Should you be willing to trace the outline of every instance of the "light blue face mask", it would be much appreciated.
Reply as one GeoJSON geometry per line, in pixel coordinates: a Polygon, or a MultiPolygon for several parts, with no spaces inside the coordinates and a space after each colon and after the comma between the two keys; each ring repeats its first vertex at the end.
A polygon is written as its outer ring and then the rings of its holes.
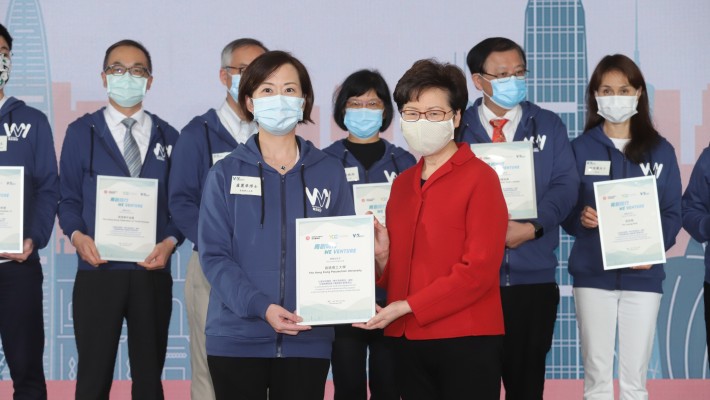
{"type": "Polygon", "coordinates": [[[107,74],[107,90],[109,97],[121,107],[132,107],[141,102],[144,98],[147,87],[147,77],[135,77],[127,72],[123,75],[117,75],[107,74]]]}
{"type": "Polygon", "coordinates": [[[361,139],[367,139],[372,137],[378,133],[383,123],[383,114],[384,110],[376,110],[365,108],[355,109],[357,108],[347,108],[344,117],[344,123],[350,133],[361,139]]]}
{"type": "Polygon", "coordinates": [[[241,77],[240,73],[235,75],[231,75],[231,86],[228,90],[230,94],[234,101],[238,103],[238,90],[241,77]]]}
{"type": "Polygon", "coordinates": [[[303,106],[305,99],[300,97],[276,95],[252,99],[254,108],[253,114],[260,127],[272,134],[278,136],[282,136],[292,131],[299,121],[303,120],[303,106]]]}
{"type": "Polygon", "coordinates": [[[490,80],[483,78],[490,82],[492,86],[493,95],[489,97],[494,103],[503,108],[507,109],[511,109],[525,99],[527,92],[526,81],[523,79],[518,79],[514,77],[503,78],[503,80],[508,79],[503,82],[499,79],[490,80]]]}

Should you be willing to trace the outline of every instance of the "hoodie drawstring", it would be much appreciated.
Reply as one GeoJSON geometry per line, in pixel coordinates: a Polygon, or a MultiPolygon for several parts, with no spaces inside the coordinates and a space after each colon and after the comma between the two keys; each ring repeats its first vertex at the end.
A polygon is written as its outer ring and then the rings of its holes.
{"type": "Polygon", "coordinates": [[[394,152],[390,153],[391,159],[392,162],[397,176],[401,175],[400,174],[400,170],[396,162],[396,159],[394,153],[392,153],[394,152]]]}
{"type": "Polygon", "coordinates": [[[346,160],[348,152],[347,148],[346,150],[344,150],[343,156],[341,160],[342,164],[344,168],[347,168],[346,160]]]}

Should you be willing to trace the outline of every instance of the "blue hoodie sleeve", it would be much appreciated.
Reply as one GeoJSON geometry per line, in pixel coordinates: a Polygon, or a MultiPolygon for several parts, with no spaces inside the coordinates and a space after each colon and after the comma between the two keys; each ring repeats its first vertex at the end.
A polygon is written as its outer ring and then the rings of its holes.
{"type": "Polygon", "coordinates": [[[666,142],[666,145],[663,151],[668,152],[667,157],[664,157],[663,169],[668,168],[662,187],[659,190],[659,203],[661,215],[661,221],[663,232],[665,248],[667,250],[671,248],[676,242],[676,237],[680,230],[682,224],[681,211],[681,204],[682,188],[680,172],[673,146],[666,142]]]}
{"type": "Polygon", "coordinates": [[[168,222],[164,229],[164,236],[162,240],[173,237],[177,240],[176,247],[183,243],[185,236],[178,228],[175,223],[174,219],[170,213],[169,204],[170,199],[169,192],[169,178],[172,170],[175,166],[175,160],[172,158],[174,149],[179,136],[179,133],[170,125],[153,115],[163,129],[167,137],[167,141],[172,148],[167,156],[171,159],[170,170],[167,171],[165,191],[167,195],[166,201],[159,204],[160,209],[166,208],[168,215],[168,222]]]}
{"type": "Polygon", "coordinates": [[[265,312],[272,302],[269,298],[251,283],[249,278],[238,262],[239,255],[235,253],[237,248],[233,244],[234,218],[228,205],[227,183],[222,168],[215,167],[209,172],[205,183],[199,215],[198,230],[198,242],[200,261],[205,275],[211,286],[212,293],[216,294],[223,304],[238,316],[244,318],[260,318],[265,319],[265,312]]]}
{"type": "Polygon", "coordinates": [[[76,122],[68,127],[62,148],[60,159],[60,200],[58,208],[59,223],[65,234],[70,237],[75,230],[87,234],[87,227],[82,217],[83,205],[83,196],[82,189],[83,183],[82,150],[86,151],[88,147],[85,143],[80,143],[76,122]]]}
{"type": "Polygon", "coordinates": [[[38,249],[46,247],[53,229],[59,198],[59,183],[55,150],[51,128],[46,117],[42,117],[38,124],[37,131],[37,141],[35,149],[35,167],[33,181],[33,196],[35,203],[31,212],[25,214],[31,217],[29,226],[30,231],[27,236],[33,240],[34,247],[38,249]]]}
{"type": "Polygon", "coordinates": [[[192,123],[184,128],[176,144],[172,155],[173,159],[170,173],[169,196],[169,208],[174,222],[178,229],[192,242],[197,244],[198,219],[203,180],[206,173],[204,158],[206,153],[194,133],[188,130],[194,128],[192,123]]]}
{"type": "Polygon", "coordinates": [[[537,208],[538,216],[537,220],[543,227],[545,233],[556,233],[558,227],[568,216],[577,202],[580,181],[576,166],[575,159],[567,134],[567,130],[561,120],[555,116],[554,120],[553,133],[547,137],[553,139],[553,162],[551,175],[547,190],[538,203],[537,208]]]}
{"type": "MultiPolygon", "coordinates": [[[[583,208],[585,206],[584,201],[584,196],[582,192],[582,186],[580,181],[576,189],[578,196],[575,204],[566,219],[562,221],[561,225],[564,230],[569,234],[576,237],[579,233],[581,229],[586,229],[581,224],[580,216],[583,208]]],[[[571,145],[575,159],[575,169],[580,177],[584,172],[581,168],[581,162],[587,161],[579,158],[582,156],[577,153],[578,142],[576,140],[571,143],[571,145]]]]}
{"type": "Polygon", "coordinates": [[[694,167],[686,190],[682,197],[682,212],[683,228],[697,241],[701,243],[706,242],[710,239],[710,148],[706,148],[701,155],[694,167]]]}

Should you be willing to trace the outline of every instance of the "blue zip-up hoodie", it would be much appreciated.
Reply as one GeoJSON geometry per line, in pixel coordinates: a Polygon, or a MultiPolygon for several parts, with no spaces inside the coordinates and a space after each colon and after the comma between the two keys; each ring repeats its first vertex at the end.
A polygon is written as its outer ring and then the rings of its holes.
{"type": "Polygon", "coordinates": [[[24,102],[10,96],[0,110],[0,125],[4,128],[3,132],[7,137],[7,150],[0,153],[0,166],[24,166],[24,213],[23,230],[24,238],[31,238],[35,249],[28,259],[39,259],[38,250],[46,246],[52,233],[59,197],[59,184],[55,151],[51,128],[45,115],[40,111],[28,106],[24,102]]]}
{"type": "MultiPolygon", "coordinates": [[[[710,241],[710,147],[706,147],[701,154],[694,167],[686,190],[682,197],[682,212],[683,228],[697,241],[701,243],[710,241]]],[[[705,256],[704,261],[706,270],[705,277],[705,282],[710,283],[710,246],[705,246],[705,256]]]]}
{"type": "Polygon", "coordinates": [[[626,290],[662,293],[662,282],[666,276],[662,264],[653,265],[650,270],[636,270],[628,268],[604,271],[598,228],[588,229],[581,226],[580,215],[584,207],[589,206],[596,209],[593,182],[644,176],[656,173],[663,236],[666,251],[673,246],[681,225],[681,185],[680,174],[673,146],[662,138],[648,156],[645,162],[637,164],[627,159],[604,133],[601,124],[572,141],[573,150],[576,156],[576,168],[582,178],[579,188],[579,200],[569,217],[563,224],[564,229],[576,238],[570,254],[568,269],[574,280],[574,286],[612,290],[626,290]],[[611,161],[609,175],[584,175],[586,161],[611,161]]]}
{"type": "Polygon", "coordinates": [[[348,150],[345,146],[346,139],[339,140],[322,150],[327,154],[337,159],[341,164],[343,168],[357,167],[359,180],[350,182],[351,185],[365,183],[382,183],[387,182],[391,183],[401,172],[416,164],[416,158],[405,150],[381,138],[380,140],[385,144],[385,152],[383,157],[377,161],[367,170],[363,166],[348,150]]]}
{"type": "Polygon", "coordinates": [[[203,187],[208,171],[212,167],[214,155],[232,152],[239,145],[231,134],[222,124],[215,110],[211,109],[203,115],[196,117],[183,128],[171,156],[172,160],[168,198],[170,211],[174,222],[179,229],[194,245],[193,249],[197,252],[197,223],[203,187]]]}
{"type": "Polygon", "coordinates": [[[351,191],[341,165],[308,142],[297,136],[300,149],[300,158],[295,167],[283,176],[263,161],[254,136],[211,169],[206,180],[200,209],[198,235],[201,262],[206,278],[212,286],[206,324],[206,342],[207,354],[217,356],[270,358],[291,357],[330,358],[333,335],[333,327],[321,326],[294,336],[277,334],[264,318],[268,305],[277,304],[291,311],[295,310],[296,277],[295,272],[295,218],[354,215],[351,191]],[[236,176],[258,178],[261,183],[260,195],[231,194],[231,180],[236,176]]]}
{"type": "MultiPolygon", "coordinates": [[[[559,243],[559,225],[568,215],[577,201],[577,189],[579,185],[579,179],[566,128],[561,120],[557,115],[525,100],[520,104],[522,108],[522,116],[514,137],[514,141],[532,141],[534,153],[535,182],[538,219],[532,220],[542,225],[544,233],[541,238],[528,241],[514,249],[507,249],[501,266],[500,281],[502,286],[525,284],[550,283],[555,282],[556,269],[558,262],[554,251],[559,243]]],[[[478,109],[482,103],[481,97],[463,115],[458,141],[469,143],[492,143],[480,120],[478,109]]]]}
{"type": "MultiPolygon", "coordinates": [[[[62,149],[60,161],[60,188],[61,198],[58,211],[59,223],[65,234],[70,235],[77,230],[94,238],[97,176],[102,175],[130,177],[130,173],[123,157],[106,123],[103,108],[91,114],[86,114],[69,125],[62,149]]],[[[172,221],[168,210],[167,195],[168,177],[171,164],[170,153],[177,140],[178,134],[176,130],[155,115],[146,113],[153,120],[148,150],[139,177],[158,179],[158,207],[156,243],[172,235],[180,243],[183,237],[172,221]]],[[[77,256],[79,270],[146,270],[135,263],[112,261],[95,268],[77,256]]],[[[161,272],[170,273],[170,259],[165,268],[161,272]]]]}

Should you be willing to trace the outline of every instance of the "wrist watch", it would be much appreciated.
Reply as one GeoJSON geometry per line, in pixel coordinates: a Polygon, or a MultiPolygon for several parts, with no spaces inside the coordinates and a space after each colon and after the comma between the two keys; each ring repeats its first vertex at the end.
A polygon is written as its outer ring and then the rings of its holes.
{"type": "Polygon", "coordinates": [[[529,221],[533,226],[534,227],[535,239],[538,239],[544,235],[544,230],[542,225],[537,222],[533,221],[529,221]]]}

